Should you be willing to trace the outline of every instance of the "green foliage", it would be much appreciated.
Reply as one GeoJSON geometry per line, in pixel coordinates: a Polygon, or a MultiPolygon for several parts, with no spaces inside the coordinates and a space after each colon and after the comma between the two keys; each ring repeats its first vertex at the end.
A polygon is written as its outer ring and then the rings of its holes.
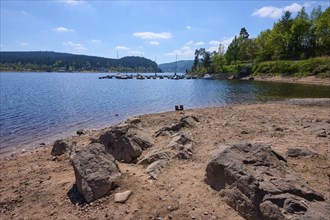
{"type": "Polygon", "coordinates": [[[253,74],[257,75],[262,74],[272,75],[293,76],[306,76],[310,75],[325,76],[329,75],[330,71],[330,57],[319,57],[317,58],[313,58],[305,60],[295,61],[284,60],[278,61],[268,61],[259,63],[254,65],[253,70],[253,74]]]}
{"type": "Polygon", "coordinates": [[[206,53],[204,48],[195,51],[195,60],[192,71],[197,72],[207,69],[209,73],[237,73],[245,66],[251,66],[254,62],[253,73],[258,74],[263,74],[293,76],[304,76],[308,75],[329,76],[330,36],[330,10],[329,6],[324,12],[319,5],[318,7],[313,9],[310,15],[306,14],[305,7],[301,9],[293,19],[291,12],[286,11],[276,24],[275,22],[272,29],[263,31],[255,38],[250,39],[248,31],[245,27],[241,28],[239,35],[235,37],[229,45],[225,53],[221,52],[211,54],[211,61],[210,66],[201,59],[206,53]],[[312,58],[323,56],[323,58],[312,58]]]}

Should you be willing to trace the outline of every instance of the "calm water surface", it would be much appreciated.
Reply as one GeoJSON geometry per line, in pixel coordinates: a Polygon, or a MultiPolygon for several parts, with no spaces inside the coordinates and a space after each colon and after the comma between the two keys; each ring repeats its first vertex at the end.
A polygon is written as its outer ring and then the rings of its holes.
{"type": "Polygon", "coordinates": [[[148,79],[142,80],[131,79],[127,80],[109,79],[97,79],[106,74],[90,73],[0,73],[0,139],[0,154],[6,153],[14,148],[37,146],[41,142],[53,141],[57,138],[69,136],[79,129],[84,128],[90,129],[108,126],[132,116],[141,114],[163,112],[173,110],[175,105],[182,105],[186,108],[195,108],[217,106],[223,106],[235,103],[260,102],[290,98],[330,98],[330,87],[292,84],[246,81],[191,80],[148,79]]]}

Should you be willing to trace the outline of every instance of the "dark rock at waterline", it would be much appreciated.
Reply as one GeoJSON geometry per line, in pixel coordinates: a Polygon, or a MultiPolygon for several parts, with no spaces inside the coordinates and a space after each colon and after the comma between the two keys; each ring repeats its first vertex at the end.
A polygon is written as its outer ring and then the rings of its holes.
{"type": "Polygon", "coordinates": [[[53,147],[51,153],[52,156],[58,156],[63,154],[72,147],[73,143],[71,141],[64,139],[59,139],[54,142],[53,147]]]}
{"type": "Polygon", "coordinates": [[[206,183],[210,185],[213,189],[217,190],[227,203],[236,210],[246,219],[328,219],[330,212],[330,206],[325,200],[323,196],[312,189],[301,179],[293,172],[289,170],[285,160],[282,156],[273,151],[268,145],[260,144],[237,143],[221,146],[215,154],[213,158],[206,168],[206,183]]]}
{"type": "Polygon", "coordinates": [[[121,125],[115,126],[101,134],[97,142],[103,144],[106,148],[108,152],[114,156],[116,160],[127,162],[132,162],[142,154],[142,150],[149,148],[153,145],[154,141],[152,137],[146,132],[132,125],[123,124],[121,125]]]}
{"type": "Polygon", "coordinates": [[[77,188],[80,194],[84,197],[87,202],[91,202],[102,197],[110,194],[112,190],[116,188],[119,184],[121,174],[117,164],[114,157],[106,151],[105,146],[97,143],[95,143],[90,145],[85,148],[76,148],[72,154],[70,158],[71,163],[74,169],[75,176],[77,188]]]}
{"type": "Polygon", "coordinates": [[[77,131],[76,134],[81,135],[85,135],[87,132],[87,130],[83,129],[81,129],[77,131]]]}
{"type": "Polygon", "coordinates": [[[252,73],[252,66],[250,65],[248,66],[246,66],[240,69],[242,70],[238,71],[240,72],[238,73],[233,76],[233,79],[239,79],[250,76],[252,73]]]}

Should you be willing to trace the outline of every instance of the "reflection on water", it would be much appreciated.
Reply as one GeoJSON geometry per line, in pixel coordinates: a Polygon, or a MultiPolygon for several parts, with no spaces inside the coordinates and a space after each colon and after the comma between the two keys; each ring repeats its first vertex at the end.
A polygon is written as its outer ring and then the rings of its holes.
{"type": "Polygon", "coordinates": [[[0,95],[1,101],[0,110],[0,135],[1,139],[0,148],[3,153],[13,146],[19,147],[51,140],[58,137],[66,137],[81,128],[97,128],[108,126],[131,116],[140,114],[161,112],[173,110],[175,105],[182,105],[186,108],[195,108],[215,106],[222,106],[235,103],[260,102],[290,98],[319,98],[330,97],[330,88],[325,86],[306,85],[247,81],[190,80],[179,80],[159,79],[141,80],[131,79],[127,80],[107,79],[101,80],[97,78],[105,74],[49,73],[0,73],[0,95]]]}

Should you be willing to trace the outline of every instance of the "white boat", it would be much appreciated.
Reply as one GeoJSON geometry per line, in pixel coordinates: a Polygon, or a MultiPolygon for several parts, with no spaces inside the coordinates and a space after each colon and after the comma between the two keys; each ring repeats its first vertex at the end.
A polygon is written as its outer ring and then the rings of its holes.
{"type": "Polygon", "coordinates": [[[213,78],[214,77],[209,74],[205,74],[203,78],[203,79],[212,80],[213,78]]]}

